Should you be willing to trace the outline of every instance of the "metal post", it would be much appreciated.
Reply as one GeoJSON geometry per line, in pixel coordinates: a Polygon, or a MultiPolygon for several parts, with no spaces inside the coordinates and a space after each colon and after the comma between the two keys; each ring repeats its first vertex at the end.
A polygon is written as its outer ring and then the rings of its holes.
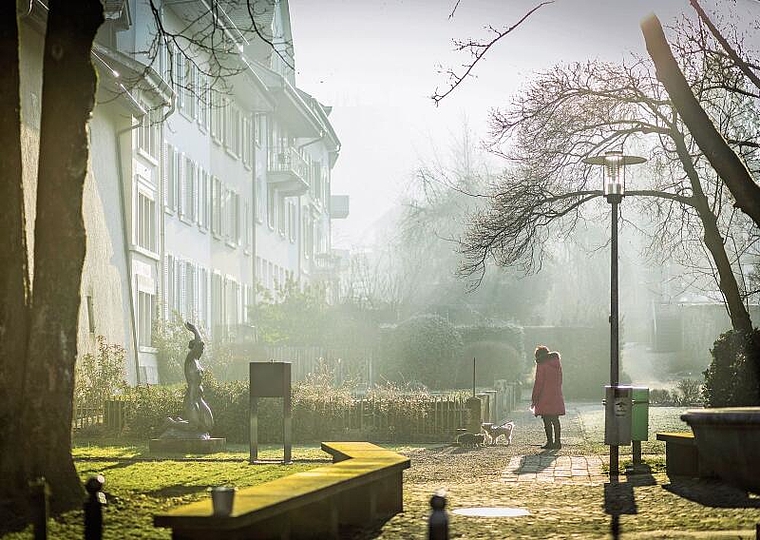
{"type": "Polygon", "coordinates": [[[88,494],[88,496],[83,506],[84,514],[84,540],[102,540],[103,522],[102,507],[106,505],[106,498],[102,490],[105,480],[102,475],[96,475],[89,478],[85,484],[85,488],[88,494]]]}
{"type": "Polygon", "coordinates": [[[445,492],[437,492],[431,497],[430,504],[432,511],[429,518],[428,527],[428,540],[449,540],[448,517],[445,510],[446,502],[445,492]]]}
{"type": "MultiPolygon", "coordinates": [[[[618,299],[618,205],[621,198],[613,195],[608,198],[611,204],[612,210],[611,237],[611,289],[610,339],[610,384],[614,393],[619,383],[619,352],[618,299]]],[[[619,472],[619,447],[613,443],[610,447],[610,476],[617,476],[619,472]]]]}
{"type": "Polygon", "coordinates": [[[49,498],[50,492],[49,487],[44,477],[40,477],[30,482],[29,488],[31,519],[33,527],[33,535],[34,540],[46,540],[48,536],[47,523],[49,504],[49,498]]]}
{"type": "Polygon", "coordinates": [[[477,358],[473,357],[473,379],[472,377],[473,383],[473,387],[472,396],[474,397],[476,394],[476,359],[477,358]]]}

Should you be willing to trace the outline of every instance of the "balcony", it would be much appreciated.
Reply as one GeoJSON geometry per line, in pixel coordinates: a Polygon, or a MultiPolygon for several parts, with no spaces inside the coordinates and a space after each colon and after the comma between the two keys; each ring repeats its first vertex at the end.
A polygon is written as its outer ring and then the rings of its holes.
{"type": "Polygon", "coordinates": [[[268,155],[267,172],[267,180],[269,187],[272,187],[285,196],[293,196],[302,195],[308,192],[309,187],[308,178],[308,169],[306,161],[299,155],[293,147],[280,148],[276,147],[269,149],[268,155]]]}
{"type": "Polygon", "coordinates": [[[321,277],[322,279],[337,278],[340,271],[340,257],[330,253],[317,253],[314,257],[312,269],[312,272],[315,277],[321,277]]]}

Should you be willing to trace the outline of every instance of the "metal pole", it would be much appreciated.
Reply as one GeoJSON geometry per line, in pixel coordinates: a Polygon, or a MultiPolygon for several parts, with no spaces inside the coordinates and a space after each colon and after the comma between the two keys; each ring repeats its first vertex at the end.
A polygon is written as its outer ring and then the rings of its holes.
{"type": "Polygon", "coordinates": [[[473,387],[472,396],[475,397],[476,393],[476,359],[477,358],[473,357],[473,387]]]}
{"type": "MultiPolygon", "coordinates": [[[[613,389],[613,396],[616,396],[616,389],[619,383],[619,352],[618,299],[618,205],[620,201],[619,197],[611,196],[610,201],[612,209],[611,238],[611,290],[610,339],[610,385],[613,389]]],[[[610,477],[619,475],[619,447],[613,443],[610,447],[610,477]]]]}

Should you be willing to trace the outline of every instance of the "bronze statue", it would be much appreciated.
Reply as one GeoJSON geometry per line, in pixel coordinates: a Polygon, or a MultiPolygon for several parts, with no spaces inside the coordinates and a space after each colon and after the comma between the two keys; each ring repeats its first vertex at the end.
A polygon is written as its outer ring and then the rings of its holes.
{"type": "Polygon", "coordinates": [[[202,376],[203,370],[199,362],[200,357],[204,350],[204,344],[196,327],[191,322],[186,322],[185,327],[195,335],[188,345],[189,351],[184,362],[184,372],[187,384],[184,400],[184,406],[185,418],[180,417],[174,418],[168,417],[166,424],[166,429],[160,438],[195,438],[208,439],[214,424],[213,416],[210,408],[203,398],[202,376]]]}

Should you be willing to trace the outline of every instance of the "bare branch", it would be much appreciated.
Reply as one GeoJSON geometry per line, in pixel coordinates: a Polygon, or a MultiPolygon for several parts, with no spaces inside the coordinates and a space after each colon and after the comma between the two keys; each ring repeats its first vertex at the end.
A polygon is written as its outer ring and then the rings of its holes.
{"type": "Polygon", "coordinates": [[[453,91],[464,79],[468,77],[476,65],[494,44],[517,28],[535,12],[543,6],[554,3],[554,0],[548,0],[540,3],[529,11],[517,22],[511,26],[499,31],[492,27],[488,28],[497,35],[492,40],[487,42],[469,41],[466,42],[454,41],[455,50],[460,51],[465,50],[469,52],[473,58],[472,62],[464,65],[465,71],[460,75],[451,70],[446,71],[452,83],[444,93],[440,94],[437,89],[431,97],[436,105],[453,91]]]}
{"type": "Polygon", "coordinates": [[[760,78],[752,70],[747,62],[739,56],[735,49],[731,46],[722,34],[713,23],[701,6],[697,0],[689,0],[691,5],[695,10],[700,18],[708,28],[713,36],[733,61],[735,64],[756,87],[760,90],[760,78]]]}

